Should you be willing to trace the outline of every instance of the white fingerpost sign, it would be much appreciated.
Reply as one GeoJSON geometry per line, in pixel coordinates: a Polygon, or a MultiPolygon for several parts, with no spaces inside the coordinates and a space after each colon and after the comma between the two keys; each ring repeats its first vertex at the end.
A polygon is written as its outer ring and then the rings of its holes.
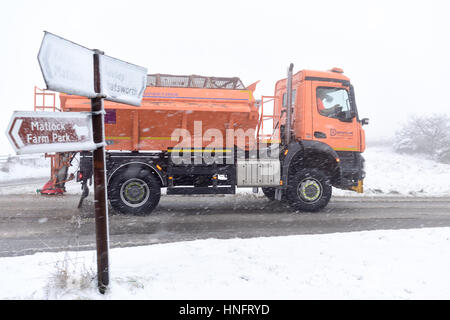
{"type": "Polygon", "coordinates": [[[140,106],[147,83],[147,69],[133,64],[129,63],[104,55],[99,55],[99,62],[101,85],[101,92],[105,97],[106,100],[138,106],[140,106]]]}
{"type": "Polygon", "coordinates": [[[38,60],[48,89],[54,91],[83,96],[90,98],[94,98],[98,95],[94,89],[93,51],[84,47],[67,40],[46,31],[38,54],[38,60]]]}

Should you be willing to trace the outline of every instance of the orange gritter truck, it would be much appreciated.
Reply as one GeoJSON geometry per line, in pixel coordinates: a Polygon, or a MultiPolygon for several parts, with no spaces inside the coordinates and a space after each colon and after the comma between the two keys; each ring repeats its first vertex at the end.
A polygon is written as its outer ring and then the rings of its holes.
{"type": "MultiPolygon", "coordinates": [[[[255,192],[260,188],[269,199],[287,201],[293,209],[300,211],[317,211],[328,205],[333,187],[363,193],[364,165],[365,134],[362,127],[369,119],[359,119],[353,86],[340,68],[334,68],[328,72],[304,70],[294,73],[291,63],[287,78],[276,82],[274,95],[254,99],[255,84],[245,87],[239,78],[231,78],[153,74],[148,76],[147,87],[140,107],[136,107],[105,101],[105,128],[108,198],[112,207],[119,212],[131,214],[149,214],[159,203],[162,188],[167,188],[167,195],[214,194],[235,194],[238,187],[253,187],[255,192]],[[271,112],[265,115],[264,106],[271,112]]],[[[80,152],[80,167],[75,178],[82,184],[83,194],[79,205],[88,194],[88,182],[92,182],[92,152],[80,152]]],[[[90,111],[90,100],[84,97],[60,94],[61,112],[90,111]]],[[[59,175],[55,184],[62,188],[68,177],[59,175]]],[[[59,156],[65,159],[74,157],[66,153],[59,156]]],[[[67,173],[64,167],[58,171],[67,173]]]]}

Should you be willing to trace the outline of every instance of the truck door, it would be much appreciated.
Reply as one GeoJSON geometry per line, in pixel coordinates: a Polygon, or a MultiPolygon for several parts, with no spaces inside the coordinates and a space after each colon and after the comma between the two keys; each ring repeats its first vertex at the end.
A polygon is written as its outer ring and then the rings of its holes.
{"type": "Polygon", "coordinates": [[[313,140],[319,141],[327,144],[337,151],[360,151],[360,135],[358,129],[358,122],[355,107],[351,104],[349,88],[337,82],[312,81],[312,105],[313,131],[313,140]]]}

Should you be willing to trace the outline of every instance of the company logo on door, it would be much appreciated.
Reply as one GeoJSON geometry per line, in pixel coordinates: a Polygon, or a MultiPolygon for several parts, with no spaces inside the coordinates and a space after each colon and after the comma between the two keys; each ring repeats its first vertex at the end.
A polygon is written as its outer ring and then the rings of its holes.
{"type": "Polygon", "coordinates": [[[353,136],[353,132],[349,131],[339,131],[334,128],[331,128],[330,131],[330,136],[334,137],[337,136],[353,136]]]}

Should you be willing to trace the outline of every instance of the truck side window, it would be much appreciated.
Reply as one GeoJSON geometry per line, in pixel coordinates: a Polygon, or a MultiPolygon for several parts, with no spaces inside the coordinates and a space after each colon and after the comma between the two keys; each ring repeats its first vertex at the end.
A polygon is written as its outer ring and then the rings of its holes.
{"type": "Polygon", "coordinates": [[[324,116],[334,118],[341,119],[347,119],[351,118],[351,110],[348,93],[345,89],[341,88],[323,87],[318,87],[316,91],[317,108],[319,113],[324,116]]]}
{"type": "MultiPolygon", "coordinates": [[[[285,107],[287,106],[287,93],[286,91],[283,95],[282,102],[282,106],[285,107]]],[[[292,92],[292,105],[296,104],[295,103],[296,95],[296,90],[295,88],[292,92]]]]}

